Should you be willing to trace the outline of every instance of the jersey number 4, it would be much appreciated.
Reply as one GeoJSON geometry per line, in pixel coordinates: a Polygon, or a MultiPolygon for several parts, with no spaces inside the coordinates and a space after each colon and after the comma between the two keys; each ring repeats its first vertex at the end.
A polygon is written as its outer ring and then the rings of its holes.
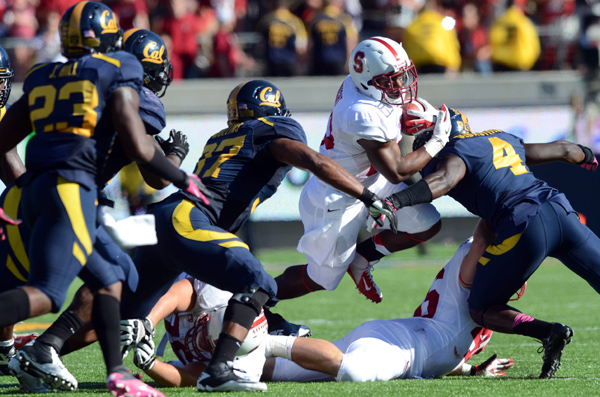
{"type": "Polygon", "coordinates": [[[511,144],[497,137],[488,138],[492,145],[493,149],[493,163],[496,169],[499,169],[509,167],[511,172],[515,175],[521,175],[529,172],[527,168],[523,165],[523,161],[516,152],[511,144]]]}

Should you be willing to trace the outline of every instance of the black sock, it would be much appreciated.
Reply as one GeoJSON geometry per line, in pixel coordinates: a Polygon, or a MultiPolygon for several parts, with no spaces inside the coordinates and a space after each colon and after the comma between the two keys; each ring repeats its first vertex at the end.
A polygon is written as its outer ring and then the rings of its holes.
{"type": "Polygon", "coordinates": [[[123,364],[120,349],[120,320],[119,301],[112,296],[104,294],[96,294],[94,298],[92,314],[92,320],[103,354],[108,374],[115,372],[115,369],[123,364]]]}
{"type": "Polygon", "coordinates": [[[0,327],[4,327],[9,325],[13,325],[30,317],[30,304],[28,295],[24,290],[19,288],[20,289],[13,289],[0,294],[0,327]]]}
{"type": "Polygon", "coordinates": [[[369,262],[378,261],[386,255],[380,252],[376,248],[376,244],[373,237],[368,239],[358,244],[356,249],[356,253],[362,256],[369,262]]]}
{"type": "Polygon", "coordinates": [[[219,336],[218,342],[212,357],[211,364],[225,362],[234,360],[237,352],[243,342],[228,334],[221,332],[219,336]]]}
{"type": "Polygon", "coordinates": [[[52,346],[57,352],[61,352],[65,341],[83,326],[83,322],[78,315],[71,311],[64,311],[59,317],[37,340],[36,343],[43,343],[52,346]]]}
{"type": "Polygon", "coordinates": [[[531,321],[523,322],[512,328],[516,334],[532,337],[541,340],[545,338],[550,335],[551,329],[551,323],[541,320],[534,319],[531,321]]]}

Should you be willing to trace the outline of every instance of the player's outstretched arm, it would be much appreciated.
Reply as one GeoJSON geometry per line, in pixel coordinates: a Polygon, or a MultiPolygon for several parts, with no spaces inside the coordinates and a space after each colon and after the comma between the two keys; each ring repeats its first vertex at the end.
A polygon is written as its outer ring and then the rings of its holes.
{"type": "Polygon", "coordinates": [[[31,133],[32,127],[29,117],[29,109],[27,97],[24,94],[15,104],[8,109],[0,124],[0,153],[4,154],[15,148],[21,141],[31,133]]]}
{"type": "Polygon", "coordinates": [[[598,165],[597,161],[592,150],[585,146],[562,140],[548,143],[538,144],[524,144],[527,165],[529,166],[557,161],[580,165],[587,169],[595,171],[598,165]]]}
{"type": "Polygon", "coordinates": [[[512,358],[498,358],[496,353],[479,365],[472,365],[464,363],[448,375],[477,376],[506,376],[505,370],[512,368],[515,364],[512,358]]]}
{"type": "MultiPolygon", "coordinates": [[[[187,142],[187,136],[178,131],[171,130],[171,136],[169,140],[165,140],[157,136],[155,137],[156,141],[148,134],[147,138],[152,141],[154,146],[161,149],[164,153],[166,157],[175,167],[179,168],[189,151],[189,145],[187,142]],[[177,134],[177,138],[174,142],[172,139],[174,132],[177,134]]],[[[151,187],[157,190],[161,190],[168,186],[171,182],[165,179],[158,177],[145,169],[146,168],[140,167],[140,172],[145,182],[151,187]]]]}
{"type": "Polygon", "coordinates": [[[465,175],[467,170],[464,161],[457,156],[447,156],[441,159],[435,172],[431,173],[430,175],[405,189],[386,198],[393,206],[396,209],[423,203],[428,203],[444,195],[460,182],[465,175]]]}
{"type": "Polygon", "coordinates": [[[271,145],[271,153],[276,160],[289,165],[312,172],[315,176],[337,189],[345,193],[362,201],[369,210],[370,213],[379,225],[383,225],[385,218],[389,219],[391,228],[395,233],[397,229],[397,220],[394,214],[393,208],[367,189],[352,175],[336,162],[327,156],[325,156],[313,150],[303,143],[298,141],[286,138],[280,138],[273,141],[271,145]]]}

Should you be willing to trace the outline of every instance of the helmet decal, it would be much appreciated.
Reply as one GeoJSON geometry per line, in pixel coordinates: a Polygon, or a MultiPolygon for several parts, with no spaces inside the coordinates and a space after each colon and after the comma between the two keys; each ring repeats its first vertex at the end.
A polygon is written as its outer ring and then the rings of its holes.
{"type": "Polygon", "coordinates": [[[141,62],[150,62],[159,64],[164,62],[163,55],[165,52],[165,45],[159,45],[155,41],[151,41],[144,47],[143,52],[144,57],[141,62]]]}
{"type": "Polygon", "coordinates": [[[265,105],[266,106],[280,107],[281,105],[280,101],[281,94],[279,90],[276,91],[276,93],[272,93],[274,87],[266,87],[260,92],[259,97],[262,102],[260,104],[261,106],[265,105]]]}
{"type": "Polygon", "coordinates": [[[116,33],[120,30],[116,20],[115,15],[109,10],[104,10],[101,15],[100,24],[103,29],[101,34],[108,33],[116,33]]]}

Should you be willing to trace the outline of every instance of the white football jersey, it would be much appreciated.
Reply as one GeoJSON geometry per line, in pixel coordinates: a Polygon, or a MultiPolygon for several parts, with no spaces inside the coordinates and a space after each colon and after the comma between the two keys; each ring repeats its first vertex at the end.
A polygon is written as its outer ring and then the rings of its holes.
{"type": "Polygon", "coordinates": [[[377,179],[378,173],[372,168],[364,148],[357,141],[363,139],[375,140],[381,142],[387,142],[392,140],[399,142],[401,138],[401,134],[399,125],[402,112],[402,106],[393,106],[374,99],[359,92],[355,86],[349,75],[344,81],[337,94],[334,107],[327,124],[327,129],[322,143],[320,147],[320,153],[328,156],[340,164],[367,187],[377,179]]]}
{"type": "Polygon", "coordinates": [[[196,293],[197,297],[195,306],[189,312],[173,313],[165,317],[164,321],[166,332],[165,334],[175,354],[182,363],[187,364],[191,362],[199,360],[208,363],[211,357],[210,353],[198,351],[191,351],[191,346],[186,345],[185,340],[187,333],[194,332],[193,328],[196,322],[203,314],[211,312],[220,307],[226,306],[232,295],[230,292],[221,290],[203,282],[198,280],[193,280],[194,289],[196,293]]]}
{"type": "Polygon", "coordinates": [[[412,318],[400,320],[404,325],[412,330],[413,336],[418,343],[415,349],[418,353],[418,358],[422,359],[422,370],[420,374],[412,374],[426,378],[441,376],[450,372],[460,364],[484,349],[491,337],[492,331],[481,327],[472,320],[469,313],[467,299],[470,291],[459,284],[459,272],[463,259],[468,252],[471,245],[469,239],[457,251],[451,260],[437,275],[421,305],[417,309],[412,318]]]}

